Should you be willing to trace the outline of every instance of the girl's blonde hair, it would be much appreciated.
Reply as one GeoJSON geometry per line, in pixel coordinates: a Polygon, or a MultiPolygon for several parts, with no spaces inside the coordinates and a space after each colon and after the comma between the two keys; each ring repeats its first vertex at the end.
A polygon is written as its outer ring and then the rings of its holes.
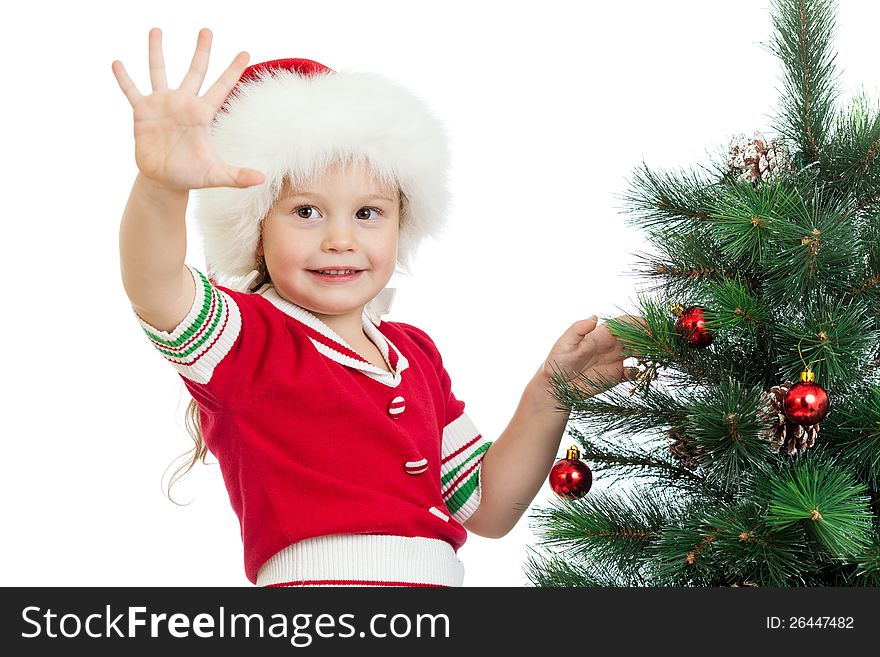
{"type": "MultiPolygon", "coordinates": [[[[208,451],[205,444],[201,427],[199,407],[195,399],[191,398],[185,412],[185,426],[194,444],[193,449],[180,455],[179,459],[189,458],[184,462],[173,472],[166,491],[166,495],[173,503],[178,504],[171,496],[171,488],[177,481],[186,476],[199,460],[205,465],[208,451]]],[[[271,278],[263,256],[257,256],[256,269],[259,273],[257,278],[251,289],[259,289],[266,283],[271,283],[271,278]]],[[[403,226],[409,211],[408,199],[401,189],[398,189],[399,203],[399,226],[403,226]]]]}

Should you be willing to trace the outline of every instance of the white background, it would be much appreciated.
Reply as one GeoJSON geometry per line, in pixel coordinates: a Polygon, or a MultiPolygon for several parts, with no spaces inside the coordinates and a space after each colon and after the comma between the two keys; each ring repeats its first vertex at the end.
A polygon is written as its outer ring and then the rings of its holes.
{"type": "MultiPolygon", "coordinates": [[[[214,31],[211,63],[202,94],[242,49],[256,62],[283,57],[310,57],[332,67],[380,72],[410,87],[434,108],[453,136],[453,211],[446,234],[419,250],[414,277],[391,281],[399,290],[390,318],[422,326],[440,347],[457,395],[483,433],[494,438],[505,428],[530,377],[568,325],[594,313],[607,317],[631,311],[636,287],[634,253],[647,245],[624,220],[619,198],[633,169],[643,158],[653,168],[675,168],[703,162],[736,133],[768,129],[776,105],[779,65],[759,44],[771,35],[767,0],[564,2],[267,2],[189,2],[154,0],[148,3],[15,3],[4,9],[0,45],[4,64],[2,176],[5,200],[3,252],[6,304],[0,328],[4,347],[2,537],[0,544],[0,582],[4,585],[249,585],[243,570],[239,528],[216,465],[199,465],[173,492],[190,506],[176,507],[163,495],[161,479],[169,463],[192,445],[182,422],[188,396],[175,370],[148,344],[129,307],[118,272],[118,226],[135,173],[131,110],[110,69],[119,58],[142,93],[150,93],[146,37],[151,27],[162,27],[169,86],[176,88],[188,68],[200,27],[214,31]]],[[[842,0],[839,7],[838,60],[844,99],[862,83],[875,99],[880,73],[876,45],[877,3],[842,0]]],[[[522,565],[536,539],[525,516],[510,534],[497,541],[472,535],[460,550],[468,586],[526,586],[522,565]]],[[[190,222],[188,263],[204,267],[200,242],[190,222]]],[[[554,497],[546,482],[533,505],[554,497]]]]}

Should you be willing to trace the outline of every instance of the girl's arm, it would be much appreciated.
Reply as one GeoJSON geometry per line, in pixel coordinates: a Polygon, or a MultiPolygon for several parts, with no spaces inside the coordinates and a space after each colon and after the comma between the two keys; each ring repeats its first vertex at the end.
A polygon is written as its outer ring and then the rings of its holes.
{"type": "MultiPolygon", "coordinates": [[[[512,529],[533,500],[552,468],[571,411],[559,410],[559,404],[552,394],[551,375],[553,371],[561,372],[569,381],[580,375],[610,387],[638,375],[638,368],[624,367],[623,361],[631,355],[622,352],[622,346],[605,326],[597,326],[598,318],[594,316],[574,323],[558,340],[545,361],[526,386],[514,415],[506,428],[483,456],[481,479],[481,503],[464,525],[469,531],[490,538],[500,538],[512,529]]],[[[645,326],[644,320],[636,316],[621,316],[618,320],[634,319],[636,323],[645,326]]],[[[585,398],[597,394],[603,390],[583,390],[585,398]]]]}
{"type": "Polygon", "coordinates": [[[550,392],[549,378],[541,368],[526,386],[514,415],[506,428],[484,455],[481,468],[481,503],[464,525],[469,531],[488,538],[501,538],[514,527],[540,489],[555,461],[560,442],[569,416],[568,412],[560,411],[550,392]]]}
{"type": "Polygon", "coordinates": [[[229,165],[218,158],[213,143],[211,128],[215,116],[247,66],[248,54],[241,52],[203,96],[198,95],[207,71],[212,35],[209,29],[200,30],[190,69],[177,89],[168,89],[160,30],[154,27],[148,35],[150,77],[152,93],[143,96],[127,74],[121,61],[113,61],[112,70],[120,87],[133,109],[136,162],[139,170],[122,221],[120,232],[120,253],[123,284],[135,310],[142,319],[163,331],[170,331],[186,317],[195,299],[195,282],[184,264],[186,249],[185,213],[190,190],[213,187],[247,187],[263,183],[266,178],[256,170],[229,165]]]}
{"type": "Polygon", "coordinates": [[[188,200],[188,192],[171,189],[155,184],[140,173],[135,180],[120,226],[120,265],[124,289],[135,310],[142,319],[163,331],[171,331],[187,316],[195,297],[195,285],[191,275],[185,266],[186,244],[185,212],[188,200]]]}

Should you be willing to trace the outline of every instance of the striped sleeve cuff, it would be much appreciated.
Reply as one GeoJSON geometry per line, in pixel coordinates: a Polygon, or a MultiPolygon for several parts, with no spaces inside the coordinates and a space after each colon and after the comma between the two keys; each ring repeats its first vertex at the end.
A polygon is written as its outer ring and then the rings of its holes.
{"type": "Polygon", "coordinates": [[[463,412],[458,418],[447,425],[443,432],[441,471],[441,484],[442,496],[448,510],[458,522],[463,523],[472,515],[479,505],[481,496],[481,468],[483,456],[493,442],[482,437],[468,416],[463,412]]]}
{"type": "Polygon", "coordinates": [[[193,305],[186,317],[170,332],[162,331],[143,320],[132,308],[139,323],[153,345],[172,365],[185,378],[204,385],[209,382],[215,368],[229,352],[241,330],[241,318],[238,306],[229,295],[215,287],[199,270],[187,265],[195,282],[196,293],[193,305]]]}

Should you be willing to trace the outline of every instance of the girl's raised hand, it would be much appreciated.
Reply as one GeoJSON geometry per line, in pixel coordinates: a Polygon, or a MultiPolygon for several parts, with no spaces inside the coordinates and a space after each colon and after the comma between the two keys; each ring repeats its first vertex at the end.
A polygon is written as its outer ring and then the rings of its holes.
{"type": "Polygon", "coordinates": [[[208,28],[201,29],[190,68],[178,89],[168,90],[161,41],[161,31],[154,27],[149,33],[149,62],[152,91],[151,95],[143,96],[128,76],[122,63],[117,60],[111,64],[118,83],[134,109],[135,159],[141,174],[155,183],[174,190],[186,190],[213,187],[246,187],[264,183],[265,177],[257,170],[232,166],[219,159],[212,143],[211,126],[215,115],[247,66],[249,55],[245,52],[240,53],[220,77],[202,97],[198,95],[207,71],[212,34],[208,28]]]}

